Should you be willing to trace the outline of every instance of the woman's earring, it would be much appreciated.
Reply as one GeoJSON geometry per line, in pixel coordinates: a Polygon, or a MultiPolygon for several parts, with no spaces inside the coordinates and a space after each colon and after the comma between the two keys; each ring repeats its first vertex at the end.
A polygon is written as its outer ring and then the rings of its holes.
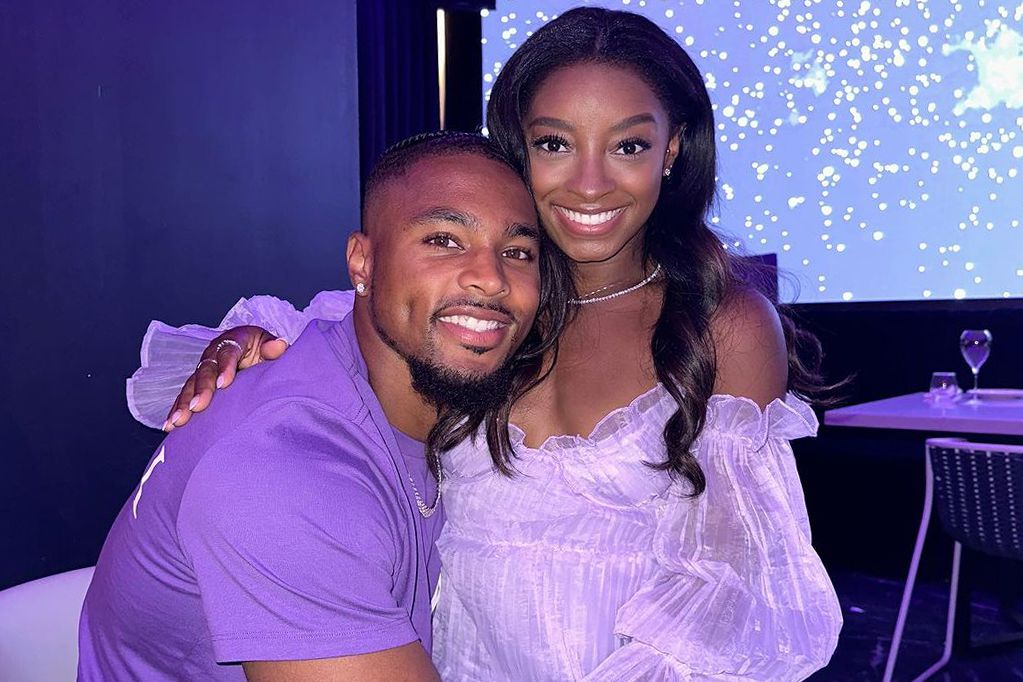
{"type": "Polygon", "coordinates": [[[665,168],[663,172],[663,176],[666,178],[670,177],[671,172],[671,168],[670,166],[665,168]]]}
{"type": "Polygon", "coordinates": [[[358,282],[355,287],[356,293],[359,295],[364,295],[366,291],[366,284],[363,282],[358,282]]]}

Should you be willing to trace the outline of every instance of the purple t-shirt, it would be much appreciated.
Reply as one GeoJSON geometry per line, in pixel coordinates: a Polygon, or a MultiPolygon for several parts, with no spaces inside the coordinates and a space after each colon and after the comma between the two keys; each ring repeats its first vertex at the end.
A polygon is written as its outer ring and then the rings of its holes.
{"type": "Polygon", "coordinates": [[[430,502],[437,492],[420,443],[392,431],[369,383],[350,316],[340,322],[314,321],[282,359],[241,372],[234,387],[217,396],[211,407],[165,438],[115,521],[102,550],[81,618],[79,680],[244,680],[240,661],[313,659],[380,651],[419,640],[431,651],[430,603],[440,566],[433,544],[443,523],[441,512],[426,520],[417,509],[409,477],[430,502]]]}

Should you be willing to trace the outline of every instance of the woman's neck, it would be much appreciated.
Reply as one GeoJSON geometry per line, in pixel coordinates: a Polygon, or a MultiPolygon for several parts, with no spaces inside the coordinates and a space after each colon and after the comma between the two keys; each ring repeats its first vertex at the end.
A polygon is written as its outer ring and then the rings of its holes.
{"type": "Polygon", "coordinates": [[[603,293],[613,289],[632,285],[649,275],[649,264],[644,260],[641,248],[623,250],[609,259],[598,262],[574,262],[573,274],[576,290],[581,297],[603,293]]]}

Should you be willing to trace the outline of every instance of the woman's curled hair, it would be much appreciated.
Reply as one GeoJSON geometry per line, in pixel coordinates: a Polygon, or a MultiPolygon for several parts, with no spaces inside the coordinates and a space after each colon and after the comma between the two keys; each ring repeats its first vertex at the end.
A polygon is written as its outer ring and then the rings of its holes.
{"type": "MultiPolygon", "coordinates": [[[[691,449],[705,422],[709,401],[714,389],[717,366],[711,328],[712,319],[729,296],[750,286],[742,280],[743,261],[724,248],[720,237],[707,225],[707,216],[715,198],[716,158],[714,121],[711,102],[700,71],[680,45],[647,18],[628,12],[586,7],[570,10],[536,31],[507,61],[494,83],[487,110],[488,135],[529,175],[528,149],[522,123],[535,94],[546,78],[559,69],[582,63],[604,64],[630,70],[652,89],[669,115],[672,129],[680,135],[680,149],[644,233],[644,257],[661,265],[665,280],[663,309],[653,331],[651,350],[658,379],[679,405],[662,430],[667,457],[650,465],[688,482],[690,495],[699,495],[706,487],[706,478],[691,449]]],[[[798,329],[783,309],[779,309],[789,353],[788,387],[806,398],[821,387],[819,343],[809,334],[798,329]]]]}

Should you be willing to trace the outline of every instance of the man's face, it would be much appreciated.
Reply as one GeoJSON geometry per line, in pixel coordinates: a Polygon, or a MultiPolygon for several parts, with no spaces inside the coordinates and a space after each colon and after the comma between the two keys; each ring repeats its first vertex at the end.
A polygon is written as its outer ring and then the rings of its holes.
{"type": "Polygon", "coordinates": [[[383,186],[368,208],[366,234],[369,257],[366,273],[372,322],[378,335],[412,366],[415,361],[441,371],[453,379],[474,381],[491,375],[504,366],[531,328],[539,302],[539,234],[533,201],[521,179],[506,166],[478,155],[468,153],[419,160],[404,176],[383,186]]]}

